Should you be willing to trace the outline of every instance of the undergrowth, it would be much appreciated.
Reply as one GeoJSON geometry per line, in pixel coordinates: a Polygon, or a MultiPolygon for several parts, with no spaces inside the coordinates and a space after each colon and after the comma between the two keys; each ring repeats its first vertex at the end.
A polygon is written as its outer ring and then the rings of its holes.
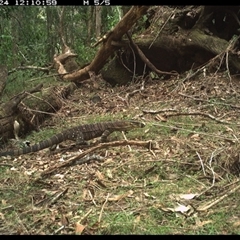
{"type": "MultiPolygon", "coordinates": [[[[142,129],[136,129],[127,133],[114,133],[109,136],[109,141],[131,140],[148,142],[148,148],[135,145],[112,146],[106,149],[102,148],[93,152],[100,160],[93,158],[86,163],[60,168],[55,172],[36,182],[36,176],[54,166],[58,165],[85,150],[66,142],[55,152],[41,151],[20,156],[13,159],[3,158],[0,165],[0,234],[154,234],[240,234],[239,195],[239,172],[230,170],[239,152],[238,143],[238,115],[236,101],[239,97],[240,91],[238,81],[231,81],[236,94],[234,99],[223,90],[212,96],[200,92],[197,101],[193,101],[194,95],[193,90],[198,88],[199,81],[192,81],[181,87],[174,79],[164,82],[146,82],[143,90],[135,92],[128,100],[128,96],[143,85],[133,84],[123,87],[115,87],[113,92],[106,86],[93,90],[102,98],[98,104],[90,102],[91,90],[83,84],[65,103],[61,110],[41,128],[41,132],[34,132],[26,139],[36,142],[43,140],[64,129],[81,124],[123,119],[133,119],[145,122],[146,126],[142,129]],[[171,85],[171,92],[166,93],[167,85],[171,85]],[[174,84],[179,87],[174,92],[174,84]]],[[[228,79],[216,78],[216,84],[227,84],[228,79]]]]}

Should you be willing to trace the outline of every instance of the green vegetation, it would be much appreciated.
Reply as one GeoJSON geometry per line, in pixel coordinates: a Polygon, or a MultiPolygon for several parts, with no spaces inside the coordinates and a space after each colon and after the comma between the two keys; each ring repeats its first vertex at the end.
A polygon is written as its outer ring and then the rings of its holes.
{"type": "MultiPolygon", "coordinates": [[[[125,134],[128,140],[150,141],[158,143],[158,148],[150,150],[136,146],[120,146],[97,150],[94,154],[105,156],[103,162],[92,161],[88,164],[63,168],[39,182],[33,182],[41,172],[58,164],[77,153],[77,149],[71,149],[65,154],[57,153],[49,155],[45,150],[38,153],[20,156],[16,162],[3,161],[13,166],[1,166],[0,188],[2,201],[0,207],[6,228],[0,228],[2,233],[7,232],[15,233],[38,234],[50,233],[61,234],[67,233],[88,234],[211,234],[239,234],[239,208],[238,204],[239,190],[233,191],[237,186],[238,178],[227,169],[224,163],[234,155],[238,148],[235,144],[228,144],[228,139],[234,139],[233,134],[237,133],[237,126],[232,119],[232,125],[223,124],[201,116],[178,115],[169,117],[165,116],[164,121],[154,121],[154,115],[145,115],[146,128],[142,129],[136,129],[125,134]],[[200,194],[189,200],[179,199],[181,194],[200,194]],[[181,213],[176,210],[179,203],[190,209],[181,213]],[[225,193],[225,198],[211,206],[212,201],[220,198],[225,193]],[[76,228],[77,224],[85,227],[83,231],[76,228]],[[205,205],[209,207],[204,211],[197,211],[205,205]],[[67,227],[59,230],[64,223],[67,227]],[[211,168],[209,164],[212,157],[211,168]],[[204,167],[204,172],[201,163],[200,158],[204,167]]],[[[137,97],[131,99],[131,105],[126,112],[124,105],[116,108],[114,114],[104,113],[110,105],[102,105],[100,111],[98,105],[79,105],[74,102],[69,102],[65,109],[81,112],[81,116],[67,117],[59,113],[53,119],[54,127],[45,127],[39,132],[34,132],[27,138],[35,142],[45,139],[55,133],[74,125],[117,119],[131,119],[138,115],[142,101],[137,97]]],[[[121,133],[115,133],[109,136],[111,141],[124,139],[121,133]]],[[[230,108],[220,109],[221,113],[228,111],[228,115],[234,114],[230,108]]],[[[134,86],[129,85],[122,94],[133,91],[134,86]]],[[[116,95],[111,95],[111,99],[107,99],[109,104],[118,99],[116,95]]],[[[97,92],[104,100],[105,90],[97,92]]],[[[87,89],[82,87],[81,91],[88,95],[87,89]]],[[[86,96],[78,92],[75,96],[86,96]]],[[[194,103],[189,111],[196,107],[194,103]]],[[[167,104],[161,109],[168,109],[167,104]]],[[[120,92],[116,87],[116,94],[120,92]]],[[[189,105],[187,101],[183,104],[189,105]]]]}
{"type": "MultiPolygon", "coordinates": [[[[54,54],[58,54],[62,53],[62,35],[65,39],[66,43],[78,56],[76,60],[80,67],[90,62],[93,58],[96,52],[96,48],[91,47],[92,43],[96,43],[97,39],[95,28],[95,8],[90,6],[88,8],[84,7],[73,6],[65,7],[62,22],[60,18],[63,10],[62,6],[48,7],[25,6],[9,7],[0,8],[0,38],[1,42],[0,57],[1,64],[7,66],[9,73],[7,83],[2,100],[5,101],[10,97],[24,90],[29,89],[39,83],[43,83],[45,88],[54,82],[56,78],[48,79],[44,78],[45,73],[38,70],[29,69],[24,69],[25,66],[46,67],[52,64],[54,54]],[[19,66],[23,68],[16,71],[19,66]]],[[[109,7],[102,9],[102,28],[100,33],[102,37],[113,26],[119,21],[119,14],[121,14],[121,7],[109,7]]]]}
{"type": "MultiPolygon", "coordinates": [[[[239,119],[238,115],[239,89],[239,80],[233,78],[229,86],[229,79],[219,77],[210,80],[209,96],[199,94],[198,99],[193,99],[197,89],[201,89],[202,84],[199,79],[184,82],[185,86],[181,91],[186,97],[179,95],[179,89],[174,91],[177,80],[172,85],[171,93],[166,94],[168,81],[146,81],[142,90],[137,83],[124,86],[115,86],[113,90],[99,78],[99,88],[84,82],[69,99],[62,99],[63,103],[62,108],[42,125],[39,132],[34,131],[24,139],[34,143],[45,139],[67,128],[81,124],[122,119],[136,119],[146,122],[146,128],[136,129],[127,133],[114,133],[109,136],[109,141],[133,140],[139,143],[147,143],[147,147],[132,144],[99,148],[91,152],[89,161],[65,167],[59,167],[62,163],[74,158],[91,147],[81,148],[65,141],[57,152],[41,151],[13,158],[0,158],[0,234],[130,234],[240,234],[239,183],[240,167],[236,159],[239,160],[239,119]],[[232,87],[235,95],[219,88],[217,93],[213,90],[216,85],[232,87]],[[97,103],[91,102],[91,97],[96,94],[102,99],[97,103]],[[38,178],[43,172],[49,172],[40,181],[38,178]],[[56,171],[49,173],[54,166],[56,171]],[[239,170],[233,169],[235,165],[239,170]]],[[[22,65],[45,66],[52,62],[53,54],[61,52],[61,42],[59,35],[61,7],[5,7],[0,9],[0,34],[1,42],[0,57],[1,63],[7,65],[9,71],[22,65]]],[[[78,61],[80,65],[90,61],[96,52],[91,46],[97,39],[93,29],[87,29],[89,19],[92,19],[94,8],[66,7],[64,22],[64,35],[68,44],[78,55],[78,61]]],[[[34,87],[39,83],[43,83],[45,88],[60,84],[55,76],[46,77],[45,73],[26,69],[16,71],[10,74],[2,99],[3,103],[21,91],[34,87]]],[[[110,7],[103,10],[103,34],[114,26],[121,16],[120,7],[110,7]]],[[[42,93],[37,93],[37,97],[43,97],[42,93]]]]}

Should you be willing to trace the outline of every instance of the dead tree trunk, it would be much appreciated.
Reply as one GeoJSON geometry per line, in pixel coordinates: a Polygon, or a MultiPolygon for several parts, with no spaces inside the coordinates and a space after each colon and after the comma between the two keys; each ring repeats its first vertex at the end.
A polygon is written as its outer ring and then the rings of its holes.
{"type": "Polygon", "coordinates": [[[214,63],[223,62],[226,69],[226,64],[232,69],[239,71],[240,69],[239,49],[240,47],[239,34],[240,20],[239,22],[240,12],[239,14],[240,6],[189,6],[182,8],[177,8],[175,5],[170,12],[170,10],[166,11],[166,7],[160,7],[155,10],[158,17],[161,9],[165,8],[165,14],[162,15],[163,27],[157,30],[156,27],[157,22],[152,22],[153,25],[140,36],[135,39],[135,42],[143,51],[152,63],[159,69],[163,71],[169,71],[174,70],[180,73],[190,69],[197,68],[205,64],[214,57],[218,55],[219,57],[219,61],[214,63]]]}
{"type": "MultiPolygon", "coordinates": [[[[148,13],[151,17],[148,20],[149,25],[147,29],[133,39],[134,45],[127,39],[123,39],[124,52],[117,61],[121,63],[126,68],[132,72],[132,76],[135,74],[139,76],[143,74],[143,69],[147,66],[145,73],[149,71],[155,72],[158,75],[166,75],[175,72],[182,73],[189,70],[196,70],[204,66],[207,71],[211,72],[221,69],[229,71],[240,71],[240,61],[239,54],[240,44],[239,35],[240,23],[239,19],[240,15],[240,6],[157,6],[149,9],[148,13]]],[[[112,78],[120,74],[114,73],[112,78]]],[[[116,66],[120,64],[112,64],[112,66],[116,66]]]]}
{"type": "Polygon", "coordinates": [[[65,74],[67,72],[64,67],[61,61],[59,60],[60,56],[54,58],[57,65],[57,69],[60,74],[64,74],[63,79],[68,81],[72,81],[78,83],[84,80],[89,78],[89,72],[95,72],[96,75],[102,68],[111,55],[113,54],[115,50],[120,48],[115,43],[120,41],[122,36],[126,33],[141,16],[147,12],[148,6],[133,6],[129,11],[121,20],[114,29],[109,32],[98,42],[103,44],[99,50],[96,56],[90,64],[84,68],[69,74],[65,74]]]}
{"type": "Polygon", "coordinates": [[[41,84],[30,90],[26,92],[25,91],[19,94],[6,103],[0,106],[0,133],[1,137],[0,141],[3,142],[7,141],[7,139],[14,137],[14,124],[16,120],[20,126],[19,134],[23,135],[33,129],[37,130],[39,125],[48,117],[59,110],[63,104],[61,99],[66,97],[76,89],[76,85],[72,83],[67,86],[63,88],[60,87],[56,88],[55,86],[42,93],[38,95],[32,95],[35,93],[39,93],[44,85],[41,84]]]}

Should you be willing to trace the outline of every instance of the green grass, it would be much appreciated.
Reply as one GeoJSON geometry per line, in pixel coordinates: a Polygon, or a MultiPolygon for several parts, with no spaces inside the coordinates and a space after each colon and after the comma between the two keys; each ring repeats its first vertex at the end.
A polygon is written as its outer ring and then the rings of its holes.
{"type": "MultiPolygon", "coordinates": [[[[122,147],[109,150],[109,157],[113,159],[112,163],[99,169],[107,181],[107,188],[94,188],[94,197],[96,202],[96,206],[91,202],[85,202],[82,198],[82,190],[87,187],[87,179],[78,181],[81,171],[69,179],[70,186],[76,190],[71,194],[60,200],[67,212],[73,212],[74,216],[84,216],[90,209],[94,209],[85,222],[88,227],[96,234],[151,234],[155,235],[164,234],[221,234],[232,233],[239,234],[238,228],[233,226],[234,222],[230,222],[237,213],[236,209],[232,211],[227,211],[226,206],[228,199],[213,207],[208,211],[204,213],[196,213],[188,217],[172,212],[164,212],[161,208],[172,208],[176,205],[176,201],[171,198],[172,194],[183,194],[200,192],[211,185],[210,181],[197,179],[202,175],[202,171],[196,172],[183,168],[181,161],[188,161],[191,155],[186,159],[179,157],[170,158],[173,162],[169,161],[162,156],[162,160],[158,158],[154,158],[149,152],[140,152],[133,146],[133,152],[128,152],[127,147],[122,147]],[[132,197],[128,197],[118,201],[109,202],[103,207],[104,202],[107,196],[122,195],[130,190],[133,191],[132,197]],[[107,173],[108,169],[112,171],[114,181],[107,179],[107,173]],[[202,226],[196,226],[196,218],[202,222],[211,221],[202,226]],[[178,179],[170,179],[172,174],[176,175],[178,179]],[[98,222],[101,210],[102,212],[100,223],[96,225],[98,222]],[[77,208],[69,203],[78,204],[77,208]],[[229,219],[230,223],[225,220],[229,219]],[[221,205],[225,206],[221,209],[221,205]],[[145,161],[153,160],[149,162],[145,161]]],[[[54,220],[50,220],[57,206],[52,206],[51,212],[47,210],[48,206],[38,206],[36,213],[32,212],[32,199],[35,199],[42,190],[50,187],[39,185],[32,185],[29,177],[22,175],[19,165],[18,171],[10,171],[8,167],[1,167],[1,174],[0,183],[7,180],[9,188],[2,187],[0,196],[3,201],[0,206],[1,210],[10,205],[14,206],[8,210],[4,211],[5,221],[12,223],[8,227],[13,228],[21,223],[31,232],[36,231],[35,229],[38,219],[42,219],[47,217],[49,223],[48,227],[48,231],[56,232],[59,227],[55,222],[59,222],[61,218],[61,214],[57,212],[54,216],[54,220]],[[29,214],[24,214],[28,210],[29,214]]],[[[151,124],[147,124],[152,139],[157,139],[169,136],[166,131],[170,128],[163,129],[151,124]]],[[[201,197],[201,201],[193,202],[197,205],[212,198],[211,195],[201,197]]],[[[142,129],[137,129],[134,134],[142,136],[142,129]]],[[[52,134],[51,129],[45,130],[43,138],[47,137],[46,133],[52,134]]],[[[184,142],[185,134],[179,136],[184,142]]],[[[168,148],[168,144],[166,144],[162,153],[168,148]]],[[[239,196],[235,192],[235,202],[239,196]]],[[[52,198],[52,194],[47,194],[46,197],[52,198]]],[[[70,218],[70,223],[74,225],[74,221],[70,218]]],[[[221,182],[222,186],[227,182],[221,182]]]]}
{"type": "Polygon", "coordinates": [[[52,77],[45,77],[40,73],[36,74],[33,78],[31,71],[22,71],[11,74],[8,78],[8,81],[3,93],[2,100],[4,102],[8,100],[11,97],[20,93],[20,92],[29,90],[35,87],[39,84],[43,84],[45,88],[49,86],[53,86],[54,84],[59,85],[59,83],[52,77]]]}
{"type": "MultiPolygon", "coordinates": [[[[155,115],[147,114],[143,116],[146,127],[141,129],[135,129],[125,134],[128,140],[155,141],[159,144],[159,149],[149,149],[138,146],[121,146],[98,149],[92,153],[104,157],[104,162],[92,161],[88,164],[77,165],[59,169],[53,174],[47,177],[40,182],[34,182],[35,176],[45,170],[57,165],[70,158],[58,153],[49,156],[44,152],[21,156],[15,160],[1,161],[12,166],[0,165],[0,213],[4,223],[5,229],[0,228],[0,233],[28,234],[74,234],[76,221],[86,226],[83,234],[180,234],[239,234],[240,219],[239,210],[239,189],[230,194],[231,187],[238,185],[231,184],[240,177],[225,172],[221,164],[233,157],[239,152],[238,140],[238,127],[232,118],[233,112],[226,112],[233,124],[222,124],[202,116],[169,116],[165,122],[155,118],[155,115]],[[176,207],[177,203],[193,206],[193,212],[183,214],[166,210],[176,207]],[[225,192],[225,198],[204,211],[196,211],[198,207],[222,196],[225,192]],[[203,194],[198,198],[187,201],[178,199],[179,194],[196,194],[203,194]],[[70,221],[64,230],[58,231],[62,224],[63,215],[70,221]],[[69,190],[53,203],[50,202],[65,189],[69,190]],[[213,170],[216,178],[212,188],[213,176],[213,170]],[[235,143],[225,139],[236,139],[235,143]],[[205,174],[202,166],[200,160],[204,166],[205,174]],[[212,161],[210,166],[210,160],[213,155],[212,161]]],[[[111,113],[111,107],[107,114],[101,114],[102,109],[96,108],[97,114],[89,110],[89,114],[80,114],[74,117],[56,116],[53,120],[54,125],[42,128],[40,132],[34,132],[26,138],[32,142],[39,142],[67,128],[81,124],[123,119],[130,119],[140,115],[139,106],[145,107],[138,98],[134,104],[134,95],[131,99],[132,108],[124,106],[116,113],[111,113]]],[[[211,104],[215,104],[216,112],[210,112],[215,116],[224,116],[225,111],[232,110],[227,106],[221,105],[221,98],[211,99],[211,104]]],[[[147,106],[151,109],[172,108],[167,105],[173,101],[172,98],[163,104],[153,101],[147,106]]],[[[76,103],[68,103],[67,110],[71,107],[81,113],[86,106],[76,103]]],[[[109,140],[123,140],[121,132],[115,132],[109,136],[109,140]]],[[[213,106],[206,106],[204,110],[213,110],[213,106]]],[[[195,101],[191,101],[193,110],[196,106],[195,101]]],[[[115,91],[119,94],[122,90],[116,87],[115,91]]],[[[112,101],[106,98],[104,104],[112,101]]],[[[84,96],[88,95],[83,88],[84,96]]]]}

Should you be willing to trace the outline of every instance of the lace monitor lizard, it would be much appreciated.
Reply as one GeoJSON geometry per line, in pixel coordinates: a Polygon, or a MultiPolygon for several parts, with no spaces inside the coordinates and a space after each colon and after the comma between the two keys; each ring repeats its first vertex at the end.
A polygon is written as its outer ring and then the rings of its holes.
{"type": "Polygon", "coordinates": [[[111,133],[115,131],[126,131],[131,130],[137,128],[141,128],[145,126],[145,124],[139,121],[133,121],[121,120],[123,121],[107,122],[103,122],[91,124],[87,124],[74,127],[67,129],[62,132],[55,135],[48,139],[42,141],[31,146],[24,147],[20,149],[15,150],[11,150],[3,152],[0,152],[0,156],[18,156],[20,155],[39,151],[43,149],[51,147],[60,143],[67,140],[71,140],[77,142],[75,143],[80,144],[92,139],[99,137],[101,137],[101,141],[104,142],[111,133]]]}

